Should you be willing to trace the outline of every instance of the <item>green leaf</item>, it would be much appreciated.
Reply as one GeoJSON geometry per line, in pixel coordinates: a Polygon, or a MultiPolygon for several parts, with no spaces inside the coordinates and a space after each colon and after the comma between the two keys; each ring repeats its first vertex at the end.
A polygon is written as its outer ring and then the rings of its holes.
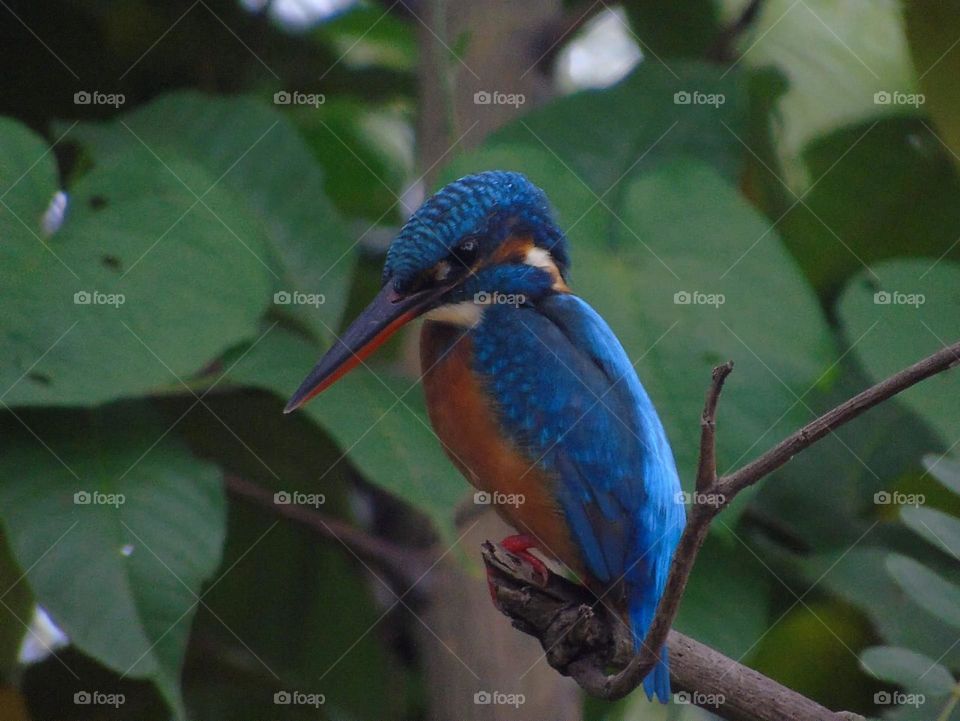
{"type": "Polygon", "coordinates": [[[897,554],[891,554],[888,558],[886,564],[888,571],[903,591],[917,604],[933,615],[956,628],[960,628],[960,587],[943,579],[940,575],[911,558],[897,554]]]}
{"type": "Polygon", "coordinates": [[[179,687],[180,670],[189,629],[203,581],[210,577],[218,565],[225,531],[224,500],[217,469],[196,459],[168,433],[169,428],[137,407],[111,406],[100,413],[34,413],[20,419],[30,431],[8,415],[4,420],[7,449],[0,461],[0,516],[18,564],[27,570],[27,580],[38,601],[80,649],[120,674],[153,680],[174,711],[183,716],[179,687]]]}
{"type": "Polygon", "coordinates": [[[960,553],[960,520],[949,514],[932,508],[916,507],[903,507],[900,512],[901,518],[905,524],[938,549],[949,554],[955,554],[960,553]]]}
{"type": "Polygon", "coordinates": [[[943,666],[926,656],[904,648],[888,646],[877,646],[865,649],[860,655],[861,666],[874,677],[934,697],[946,695],[952,691],[955,682],[949,671],[943,666]]]}
{"type": "Polygon", "coordinates": [[[39,219],[57,188],[50,181],[56,172],[52,153],[43,154],[41,142],[8,121],[0,125],[0,155],[18,159],[17,168],[6,164],[0,186],[9,188],[22,174],[24,179],[12,190],[10,208],[0,208],[0,280],[5,290],[5,321],[0,328],[6,362],[0,366],[0,380],[6,405],[72,405],[100,403],[125,396],[139,395],[194,375],[223,350],[250,336],[270,296],[261,238],[244,208],[195,163],[172,158],[169,164],[176,177],[151,158],[119,153],[100,163],[72,187],[65,224],[50,238],[44,239],[39,219]],[[210,190],[202,204],[183,186],[210,190]]]}
{"type": "Polygon", "coordinates": [[[773,578],[768,569],[738,543],[730,544],[712,537],[707,539],[698,556],[698,561],[689,580],[675,625],[677,629],[733,658],[740,658],[751,650],[754,641],[762,636],[769,626],[770,595],[773,578]],[[716,623],[718,616],[728,620],[724,623],[716,623]]]}
{"type": "Polygon", "coordinates": [[[6,537],[0,533],[0,611],[0,676],[0,682],[5,682],[16,669],[21,646],[31,621],[34,607],[33,597],[24,574],[14,559],[6,537]]]}
{"type": "Polygon", "coordinates": [[[932,116],[943,142],[951,148],[951,156],[954,162],[960,162],[956,156],[960,151],[960,106],[956,90],[956,79],[960,69],[960,57],[953,52],[956,40],[960,33],[960,18],[955,4],[934,2],[930,0],[914,0],[903,7],[909,46],[919,79],[920,87],[925,96],[924,110],[932,116]]]}
{"type": "MultiPolygon", "coordinates": [[[[212,178],[206,183],[188,183],[198,195],[213,187],[232,191],[253,214],[268,245],[275,289],[324,295],[324,302],[316,309],[300,305],[279,305],[276,309],[292,313],[320,337],[328,337],[340,320],[354,263],[352,240],[335,208],[326,197],[323,173],[307,146],[287,119],[275,109],[253,99],[213,97],[190,91],[167,95],[134,111],[113,125],[81,124],[69,134],[89,145],[95,157],[120,153],[151,164],[159,177],[167,172],[154,153],[167,165],[184,157],[204,167],[212,178]]],[[[231,215],[219,214],[232,226],[231,215]]],[[[246,288],[252,296],[256,288],[246,288]]],[[[247,235],[238,233],[245,242],[247,235]]]]}
{"type": "Polygon", "coordinates": [[[571,287],[603,315],[624,345],[665,424],[683,481],[691,482],[696,468],[704,393],[715,365],[733,358],[738,366],[729,379],[721,409],[720,471],[724,472],[759,454],[814,415],[796,400],[818,383],[834,356],[830,332],[810,289],[764,219],[717,173],[693,159],[664,160],[654,168],[632,172],[608,200],[610,212],[595,203],[592,194],[557,160],[536,147],[495,145],[456,162],[446,173],[450,176],[496,166],[521,171],[545,189],[570,237],[572,254],[571,287]],[[789,320],[779,309],[789,306],[789,320]],[[703,304],[712,296],[717,305],[703,304]]]}
{"type": "MultiPolygon", "coordinates": [[[[932,259],[912,259],[881,263],[858,275],[848,284],[839,301],[838,310],[843,330],[872,380],[878,382],[960,338],[960,264],[932,259]]],[[[960,424],[960,405],[944,401],[956,395],[957,382],[956,371],[937,374],[897,396],[933,426],[945,443],[953,442],[960,424]]]]}
{"type": "Polygon", "coordinates": [[[714,66],[686,61],[672,61],[669,68],[648,60],[623,81],[609,89],[585,91],[557,100],[509,125],[491,136],[487,144],[524,144],[557,157],[609,204],[617,205],[625,186],[619,182],[628,171],[648,170],[663,160],[680,155],[699,158],[711,164],[729,180],[735,181],[742,167],[743,147],[731,132],[741,132],[747,114],[745,89],[737,72],[726,75],[714,66]],[[700,102],[714,97],[717,103],[700,102]]]}
{"type": "Polygon", "coordinates": [[[919,114],[914,106],[877,104],[873,98],[876,92],[914,92],[914,76],[903,27],[901,8],[895,3],[835,3],[830,0],[808,0],[798,3],[788,0],[771,0],[762,4],[758,17],[741,39],[742,63],[752,68],[775,67],[789,79],[789,90],[779,104],[777,117],[779,150],[784,161],[785,179],[797,192],[815,180],[799,160],[801,152],[814,139],[842,127],[881,115],[919,114]]]}
{"type": "Polygon", "coordinates": [[[960,462],[941,456],[928,455],[923,458],[923,463],[928,473],[933,476],[945,486],[960,495],[960,462]]]}
{"type": "Polygon", "coordinates": [[[338,541],[318,539],[315,533],[299,525],[280,521],[270,511],[239,502],[230,504],[228,535],[222,567],[225,574],[205,598],[206,607],[198,613],[193,638],[224,649],[220,659],[234,655],[248,660],[249,681],[238,684],[236,670],[226,663],[211,664],[203,642],[191,646],[192,685],[185,691],[194,719],[320,719],[313,707],[301,717],[278,712],[273,694],[282,690],[325,695],[322,719],[369,719],[399,716],[403,695],[397,688],[403,670],[387,655],[381,635],[393,622],[370,596],[385,590],[375,579],[372,587],[364,569],[338,541]]]}
{"type": "Polygon", "coordinates": [[[960,648],[949,649],[945,654],[944,638],[956,636],[953,629],[933,615],[917,612],[917,607],[888,572],[886,565],[890,550],[881,547],[856,546],[851,550],[840,548],[831,553],[811,556],[803,560],[802,564],[810,583],[816,583],[818,588],[837,595],[865,611],[868,615],[876,631],[887,644],[903,646],[940,660],[946,666],[951,668],[960,664],[960,648]]]}
{"type": "MultiPolygon", "coordinates": [[[[435,523],[448,543],[455,538],[453,523],[454,509],[464,497],[467,487],[447,458],[427,418],[422,391],[415,380],[404,379],[377,366],[364,365],[352,371],[302,410],[324,428],[366,478],[425,512],[435,523]]],[[[275,329],[241,358],[228,374],[228,381],[270,390],[286,401],[318,358],[318,350],[307,342],[281,329],[275,329]]]]}
{"type": "Polygon", "coordinates": [[[872,119],[817,138],[804,148],[803,159],[813,185],[800,202],[789,192],[784,196],[788,206],[773,212],[776,219],[783,215],[779,228],[802,269],[822,294],[830,298],[836,295],[849,277],[885,258],[908,255],[936,258],[960,259],[960,249],[955,242],[960,232],[960,176],[948,154],[919,118],[889,118],[877,121],[872,119]]]}
{"type": "Polygon", "coordinates": [[[664,5],[654,5],[643,0],[628,0],[623,6],[632,25],[641,48],[645,54],[667,58],[682,57],[703,58],[719,38],[720,30],[718,4],[715,0],[682,0],[664,5]]]}

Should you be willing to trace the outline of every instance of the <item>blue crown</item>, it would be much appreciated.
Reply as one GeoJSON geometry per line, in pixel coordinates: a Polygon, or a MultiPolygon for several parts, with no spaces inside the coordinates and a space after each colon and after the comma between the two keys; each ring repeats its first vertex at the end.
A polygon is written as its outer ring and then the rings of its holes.
{"type": "Polygon", "coordinates": [[[530,234],[536,245],[549,251],[563,274],[569,263],[565,236],[555,223],[552,209],[545,193],[520,173],[503,171],[488,171],[461,178],[445,186],[425,202],[408,220],[390,246],[383,271],[383,283],[392,277],[396,287],[401,290],[420,273],[448,256],[465,236],[476,236],[482,244],[498,245],[510,235],[530,234]]]}

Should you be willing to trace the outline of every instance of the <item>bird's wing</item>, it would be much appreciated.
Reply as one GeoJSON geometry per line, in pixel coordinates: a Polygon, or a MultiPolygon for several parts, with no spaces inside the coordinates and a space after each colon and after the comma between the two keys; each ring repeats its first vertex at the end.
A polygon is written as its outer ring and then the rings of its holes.
{"type": "Polygon", "coordinates": [[[683,525],[683,507],[677,504],[678,483],[673,456],[657,414],[622,346],[602,318],[587,303],[573,295],[561,294],[540,300],[536,309],[497,313],[499,323],[488,324],[503,338],[500,359],[511,358],[512,367],[501,367],[491,377],[505,424],[533,458],[557,479],[556,494],[587,569],[599,581],[608,585],[623,579],[651,595],[658,596],[666,576],[672,551],[683,525]]]}

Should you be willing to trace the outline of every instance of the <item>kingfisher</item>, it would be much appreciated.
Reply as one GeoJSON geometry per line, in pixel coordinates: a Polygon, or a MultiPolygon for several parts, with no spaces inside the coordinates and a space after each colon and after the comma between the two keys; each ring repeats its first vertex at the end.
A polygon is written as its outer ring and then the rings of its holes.
{"type": "MultiPolygon", "coordinates": [[[[412,214],[388,248],[379,293],[318,362],[288,402],[285,413],[297,409],[358,365],[396,331],[415,318],[424,317],[420,337],[422,379],[431,425],[452,462],[518,533],[502,541],[505,549],[524,557],[544,577],[547,569],[532,549],[561,564],[629,627],[638,650],[654,616],[685,521],[685,508],[672,450],[657,412],[622,345],[602,317],[567,285],[570,262],[567,242],[545,193],[518,172],[488,171],[461,178],[443,187],[412,214]]],[[[643,682],[647,696],[666,703],[670,694],[667,648],[643,682]]]]}

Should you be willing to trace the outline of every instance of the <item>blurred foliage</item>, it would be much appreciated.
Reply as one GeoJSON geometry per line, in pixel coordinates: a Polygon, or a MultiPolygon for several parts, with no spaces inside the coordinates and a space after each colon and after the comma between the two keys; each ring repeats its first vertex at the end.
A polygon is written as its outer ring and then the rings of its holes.
{"type": "MultiPolygon", "coordinates": [[[[229,492],[230,477],[324,500],[318,514],[376,535],[384,512],[411,516],[409,546],[457,539],[457,509],[470,493],[435,439],[402,342],[390,346],[295,417],[281,415],[282,401],[376,286],[383,242],[406,216],[401,197],[419,197],[414,118],[423,111],[417,93],[419,19],[408,11],[369,1],[309,27],[285,28],[274,9],[253,11],[232,0],[85,0],[67,4],[15,2],[0,9],[0,53],[7,71],[0,81],[0,337],[6,362],[0,363],[0,717],[14,719],[264,719],[420,719],[427,676],[405,630],[409,614],[344,546],[229,492]],[[123,707],[76,704],[75,692],[124,693],[123,707]],[[324,704],[277,706],[275,693],[324,694],[324,704]],[[34,619],[38,607],[68,636],[62,649],[34,619]],[[77,92],[123,93],[118,106],[74,101],[77,92]],[[40,659],[20,657],[25,639],[41,647],[40,659]],[[314,103],[284,102],[279,92],[314,96],[314,103]]],[[[960,335],[960,276],[956,14],[937,3],[762,2],[754,19],[736,38],[725,32],[746,7],[740,0],[690,0],[663,7],[631,0],[623,9],[645,60],[616,86],[554,98],[521,113],[471,151],[448,157],[439,183],[482,168],[522,170],[547,191],[572,242],[571,285],[606,317],[628,350],[668,429],[685,484],[692,482],[704,389],[712,366],[731,357],[737,363],[720,409],[719,470],[735,470],[806,421],[960,335]]],[[[694,570],[677,627],[828,705],[895,719],[950,719],[959,669],[960,465],[950,459],[960,426],[955,376],[929,380],[840,430],[778,472],[721,516],[694,570]]],[[[585,718],[705,718],[691,707],[652,708],[640,695],[621,704],[586,703],[585,718]]],[[[601,8],[567,1],[564,13],[577,24],[601,8]]]]}

